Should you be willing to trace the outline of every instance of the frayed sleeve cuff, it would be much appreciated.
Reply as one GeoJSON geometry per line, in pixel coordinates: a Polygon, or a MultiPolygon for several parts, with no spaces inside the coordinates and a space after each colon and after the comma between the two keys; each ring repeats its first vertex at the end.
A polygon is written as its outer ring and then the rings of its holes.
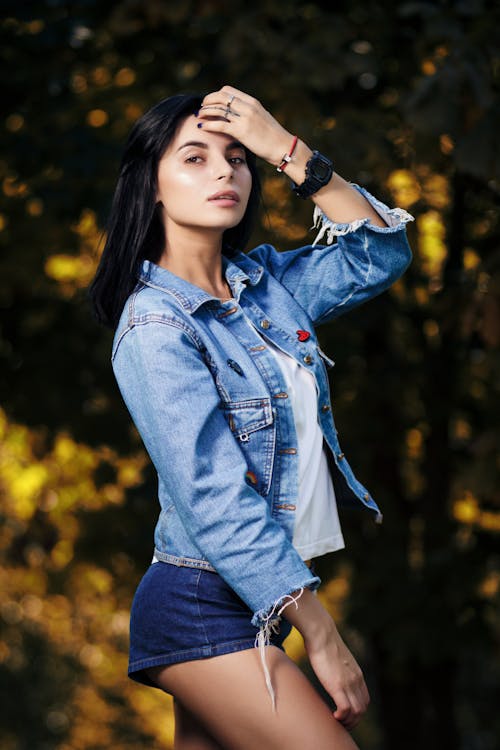
{"type": "Polygon", "coordinates": [[[267,648],[271,643],[271,638],[276,626],[278,626],[283,612],[288,606],[294,605],[298,608],[298,601],[303,594],[306,587],[314,591],[317,589],[321,582],[319,577],[315,576],[306,580],[300,589],[294,588],[292,592],[282,596],[273,603],[271,607],[266,610],[261,610],[255,613],[252,619],[252,624],[260,628],[255,639],[255,646],[259,651],[267,689],[271,700],[273,713],[276,711],[276,696],[266,657],[267,648]]]}
{"type": "Polygon", "coordinates": [[[315,592],[319,587],[321,583],[321,579],[317,576],[312,576],[294,587],[288,592],[270,604],[267,608],[259,610],[254,613],[251,621],[253,626],[260,628],[267,625],[274,619],[280,617],[280,611],[286,606],[293,601],[292,593],[298,589],[308,588],[315,592]]]}
{"type": "Polygon", "coordinates": [[[374,209],[386,223],[387,227],[380,227],[373,225],[368,217],[345,223],[339,223],[329,219],[319,207],[315,207],[313,215],[313,228],[319,231],[314,241],[313,246],[323,241],[322,244],[332,244],[336,237],[354,232],[363,226],[367,226],[374,231],[381,233],[391,233],[399,231],[409,222],[414,220],[414,217],[402,208],[390,208],[372,195],[364,188],[355,184],[351,185],[365,197],[374,209]]]}

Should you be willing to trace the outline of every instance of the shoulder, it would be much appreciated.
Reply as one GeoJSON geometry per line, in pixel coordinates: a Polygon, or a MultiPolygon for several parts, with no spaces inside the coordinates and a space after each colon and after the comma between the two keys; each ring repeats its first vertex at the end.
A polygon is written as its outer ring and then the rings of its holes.
{"type": "Polygon", "coordinates": [[[178,343],[182,338],[199,348],[203,346],[197,334],[188,317],[170,295],[159,289],[139,282],[125,304],[115,333],[112,350],[113,360],[124,339],[133,333],[140,338],[156,337],[160,335],[164,341],[171,339],[172,343],[178,343]]]}
{"type": "Polygon", "coordinates": [[[273,259],[281,253],[275,247],[267,242],[259,245],[245,253],[241,253],[235,258],[234,262],[243,270],[247,272],[249,271],[258,270],[260,266],[264,266],[264,270],[269,270],[269,266],[273,259]]]}

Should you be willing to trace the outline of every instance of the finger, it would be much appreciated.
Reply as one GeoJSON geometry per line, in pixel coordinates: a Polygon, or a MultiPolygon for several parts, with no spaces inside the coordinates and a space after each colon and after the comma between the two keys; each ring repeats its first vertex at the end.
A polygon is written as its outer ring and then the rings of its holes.
{"type": "Polygon", "coordinates": [[[342,691],[341,696],[337,695],[336,698],[337,709],[333,713],[334,718],[341,723],[345,728],[350,730],[357,725],[366,709],[362,707],[357,698],[353,698],[344,692],[342,691]]]}
{"type": "Polygon", "coordinates": [[[351,705],[349,699],[347,695],[344,691],[341,691],[334,696],[334,699],[337,707],[333,714],[336,719],[340,722],[344,724],[350,720],[351,714],[351,705]]]}
{"type": "Polygon", "coordinates": [[[355,706],[351,704],[348,710],[340,713],[338,716],[338,711],[334,712],[334,717],[342,723],[346,728],[351,729],[357,725],[361,719],[363,715],[364,711],[360,710],[355,706]]]}
{"type": "Polygon", "coordinates": [[[348,707],[343,703],[341,707],[337,706],[337,710],[334,714],[334,717],[340,721],[348,729],[354,728],[359,722],[366,711],[369,703],[369,696],[367,690],[354,693],[347,692],[346,699],[348,703],[348,707]]]}
{"type": "Polygon", "coordinates": [[[249,100],[253,98],[242,91],[231,85],[225,85],[221,87],[220,91],[232,95],[234,95],[242,99],[247,99],[249,100]]]}
{"type": "Polygon", "coordinates": [[[366,710],[370,702],[370,698],[366,683],[362,675],[347,688],[347,695],[351,705],[356,712],[364,713],[366,710]]]}
{"type": "Polygon", "coordinates": [[[348,694],[349,708],[349,713],[344,722],[345,726],[351,727],[356,725],[360,720],[366,711],[369,703],[364,697],[358,694],[348,694]]]}
{"type": "MultiPolygon", "coordinates": [[[[245,104],[250,104],[256,100],[249,95],[233,86],[225,85],[216,92],[212,93],[222,98],[222,101],[226,102],[233,97],[233,101],[243,102],[245,104]]],[[[212,97],[212,94],[208,95],[212,97]]]]}
{"type": "Polygon", "coordinates": [[[237,111],[233,108],[228,106],[224,106],[221,104],[213,103],[215,104],[202,104],[198,113],[199,118],[214,116],[216,114],[220,117],[228,118],[233,117],[240,117],[241,113],[237,111]]]}
{"type": "Polygon", "coordinates": [[[234,133],[231,127],[232,123],[223,116],[213,115],[208,114],[204,116],[203,121],[198,123],[198,127],[203,129],[204,131],[226,133],[230,135],[234,133]]]}
{"type": "Polygon", "coordinates": [[[333,717],[346,729],[350,731],[356,726],[359,721],[360,717],[356,717],[349,713],[347,713],[343,718],[341,714],[340,716],[336,710],[333,714],[333,717]]]}
{"type": "Polygon", "coordinates": [[[236,121],[231,122],[230,120],[217,116],[208,116],[198,123],[198,128],[203,129],[199,132],[220,133],[225,134],[232,137],[236,141],[242,143],[242,139],[236,124],[236,121]]]}
{"type": "Polygon", "coordinates": [[[205,96],[202,101],[202,107],[213,106],[221,106],[225,108],[243,104],[243,100],[236,95],[229,92],[217,91],[219,92],[214,92],[205,96]]]}
{"type": "Polygon", "coordinates": [[[227,86],[218,91],[207,94],[203,99],[201,103],[201,110],[211,107],[218,107],[224,110],[230,109],[238,113],[245,112],[254,100],[238,90],[232,87],[227,86]]]}
{"type": "Polygon", "coordinates": [[[365,709],[365,711],[368,707],[370,703],[370,695],[368,689],[364,680],[363,679],[363,684],[361,690],[361,696],[364,703],[365,709]]]}
{"type": "MultiPolygon", "coordinates": [[[[218,112],[224,113],[229,111],[227,107],[220,104],[215,103],[213,104],[202,104],[200,107],[199,114],[200,116],[205,115],[214,115],[218,112]]],[[[223,116],[222,114],[217,116],[223,116]]]]}

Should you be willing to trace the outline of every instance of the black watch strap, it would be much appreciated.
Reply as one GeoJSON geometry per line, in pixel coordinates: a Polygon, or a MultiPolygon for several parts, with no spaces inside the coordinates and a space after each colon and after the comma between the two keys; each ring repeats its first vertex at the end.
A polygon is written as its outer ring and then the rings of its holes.
{"type": "Polygon", "coordinates": [[[306,165],[305,172],[306,174],[305,179],[299,186],[292,181],[292,189],[298,197],[306,199],[315,193],[329,182],[333,174],[333,162],[315,149],[312,154],[306,165]]]}

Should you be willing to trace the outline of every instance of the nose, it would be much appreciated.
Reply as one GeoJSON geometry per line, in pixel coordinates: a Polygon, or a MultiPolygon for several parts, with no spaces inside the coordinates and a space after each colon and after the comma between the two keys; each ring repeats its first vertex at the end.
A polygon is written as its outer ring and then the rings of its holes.
{"type": "Polygon", "coordinates": [[[223,179],[232,178],[234,174],[234,167],[229,161],[226,155],[219,155],[215,158],[214,167],[214,173],[218,180],[223,179]]]}

